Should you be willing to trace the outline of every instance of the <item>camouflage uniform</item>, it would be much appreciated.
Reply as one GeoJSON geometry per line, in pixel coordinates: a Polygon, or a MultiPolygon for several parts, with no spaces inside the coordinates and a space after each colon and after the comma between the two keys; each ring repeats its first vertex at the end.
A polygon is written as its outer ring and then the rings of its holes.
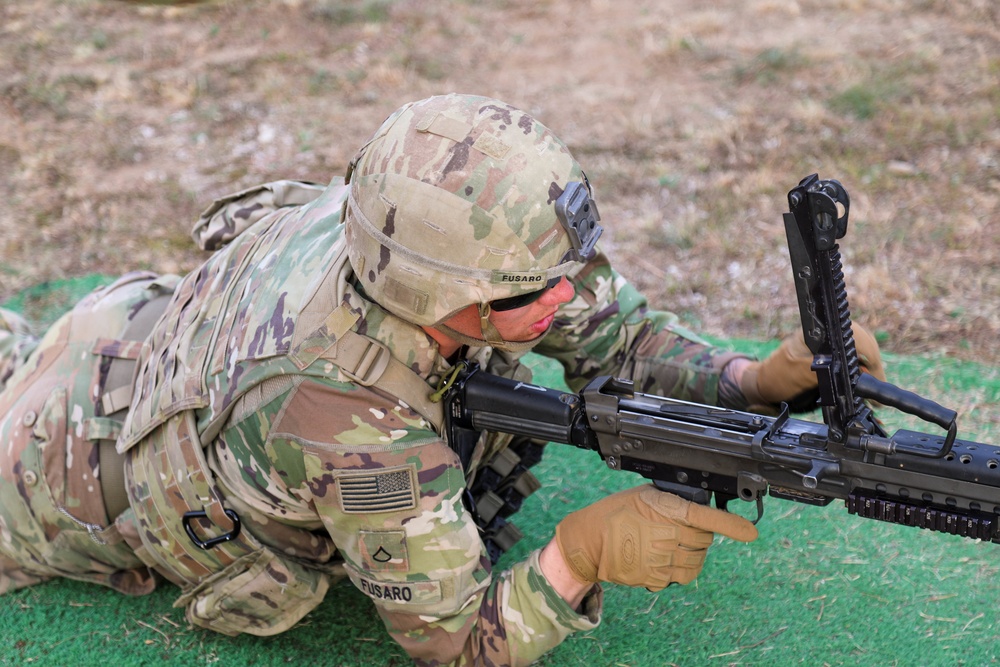
{"type": "MultiPolygon", "coordinates": [[[[598,624],[602,597],[596,586],[578,614],[555,592],[539,570],[538,552],[504,572],[493,573],[474,520],[461,500],[468,483],[509,439],[487,433],[466,466],[441,436],[440,409],[425,398],[457,360],[444,360],[425,330],[371,300],[348,262],[343,217],[349,188],[337,178],[322,192],[296,188],[304,201],[258,217],[259,191],[217,206],[198,230],[205,246],[222,248],[179,283],[151,336],[128,352],[139,364],[130,407],[119,437],[129,507],[114,517],[107,516],[92,445],[69,438],[73,463],[58,461],[51,474],[34,436],[21,427],[27,412],[57,413],[44,435],[91,431],[106,439],[118,428],[102,419],[100,361],[66,345],[67,323],[57,324],[2,395],[0,433],[8,445],[1,461],[2,591],[58,575],[95,581],[135,594],[153,586],[143,564],[180,586],[189,621],[220,632],[268,635],[288,629],[319,603],[332,580],[346,576],[375,603],[389,632],[416,660],[430,664],[528,664],[575,631],[598,624]],[[37,511],[23,475],[30,466],[79,485],[37,511]],[[69,386],[53,411],[45,400],[53,385],[69,386]],[[194,543],[218,542],[206,550],[194,543]]],[[[559,359],[573,388],[604,372],[632,376],[648,391],[716,403],[719,371],[732,357],[680,329],[672,314],[648,310],[644,299],[600,256],[570,274],[577,291],[535,351],[559,359]]],[[[119,352],[130,345],[113,341],[129,317],[129,307],[150,299],[151,276],[137,283],[111,286],[76,308],[73,331],[82,349],[119,352]],[[86,313],[94,313],[94,327],[76,326],[86,313]]],[[[516,353],[470,346],[462,352],[500,375],[529,378],[516,353]]]]}
{"type": "MultiPolygon", "coordinates": [[[[111,359],[136,359],[142,344],[120,340],[122,332],[144,304],[170,288],[173,279],[135,272],[88,296],[54,324],[39,342],[22,326],[0,325],[0,366],[13,369],[0,396],[0,570],[0,593],[58,576],[99,583],[128,594],[144,594],[153,590],[153,579],[123,539],[118,527],[105,510],[105,481],[116,476],[121,486],[120,459],[113,446],[120,429],[120,420],[109,416],[117,410],[112,400],[104,400],[111,359]],[[113,472],[102,474],[102,467],[113,472]]],[[[11,313],[1,310],[4,323],[17,322],[11,313]]]]}

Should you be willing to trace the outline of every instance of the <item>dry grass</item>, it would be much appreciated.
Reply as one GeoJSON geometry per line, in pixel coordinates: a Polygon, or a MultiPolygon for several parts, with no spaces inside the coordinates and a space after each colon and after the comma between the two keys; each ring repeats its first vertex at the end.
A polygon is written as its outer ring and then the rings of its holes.
{"type": "Polygon", "coordinates": [[[840,179],[852,194],[852,227],[844,246],[853,310],[896,352],[939,352],[1000,363],[998,202],[1000,197],[1000,11],[992,0],[837,0],[729,0],[722,2],[519,0],[436,3],[418,0],[230,0],[168,7],[106,0],[25,0],[0,6],[0,196],[0,300],[41,281],[93,272],[115,273],[141,267],[183,273],[202,260],[186,236],[199,211],[217,195],[266,180],[291,177],[324,181],[341,172],[355,149],[388,113],[405,101],[452,89],[495,96],[532,110],[573,146],[596,186],[618,266],[654,300],[711,334],[764,339],[779,336],[797,325],[780,221],[786,191],[809,172],[840,179]]]}

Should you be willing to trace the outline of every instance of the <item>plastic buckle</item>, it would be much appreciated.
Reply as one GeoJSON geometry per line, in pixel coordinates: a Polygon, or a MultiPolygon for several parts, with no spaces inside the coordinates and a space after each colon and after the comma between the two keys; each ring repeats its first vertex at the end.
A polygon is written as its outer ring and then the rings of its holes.
{"type": "Polygon", "coordinates": [[[347,369],[341,365],[340,369],[342,373],[362,386],[371,386],[375,384],[385,371],[392,357],[391,353],[387,347],[377,341],[369,340],[369,345],[359,359],[354,369],[347,369]]]}

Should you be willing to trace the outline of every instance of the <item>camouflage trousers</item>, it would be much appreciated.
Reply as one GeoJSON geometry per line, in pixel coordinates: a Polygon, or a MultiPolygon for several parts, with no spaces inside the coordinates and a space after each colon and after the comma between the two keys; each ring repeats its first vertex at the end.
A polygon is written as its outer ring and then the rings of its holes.
{"type": "Polygon", "coordinates": [[[0,312],[0,503],[0,594],[54,577],[63,577],[102,584],[127,594],[146,594],[154,589],[152,574],[130,546],[139,542],[130,523],[121,520],[124,515],[123,458],[114,452],[114,441],[119,433],[122,402],[127,406],[128,388],[109,396],[108,377],[115,359],[136,359],[142,343],[122,341],[122,334],[143,306],[166,291],[153,273],[133,273],[90,295],[57,321],[40,340],[31,336],[23,320],[8,311],[0,312]]]}

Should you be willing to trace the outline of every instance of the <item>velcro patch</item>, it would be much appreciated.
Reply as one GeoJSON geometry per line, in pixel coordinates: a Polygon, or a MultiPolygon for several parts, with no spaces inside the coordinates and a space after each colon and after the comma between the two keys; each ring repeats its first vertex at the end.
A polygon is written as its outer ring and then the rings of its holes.
{"type": "Polygon", "coordinates": [[[420,315],[426,312],[429,299],[429,293],[416,289],[397,280],[389,276],[385,282],[384,291],[385,295],[394,302],[414,313],[420,315]]]}
{"type": "Polygon", "coordinates": [[[462,143],[472,130],[472,126],[461,120],[449,117],[436,112],[422,119],[418,124],[416,128],[418,132],[426,132],[447,138],[457,143],[462,143]]]}
{"type": "Polygon", "coordinates": [[[429,605],[442,601],[442,586],[440,581],[401,582],[378,580],[364,576],[357,570],[350,566],[345,566],[348,574],[354,585],[367,596],[390,607],[394,604],[399,605],[408,605],[412,604],[429,605]]]}
{"type": "Polygon", "coordinates": [[[472,145],[473,148],[495,159],[503,159],[510,149],[510,145],[495,137],[489,134],[484,133],[479,136],[472,145]]]}
{"type": "Polygon", "coordinates": [[[407,571],[409,567],[405,531],[399,530],[379,530],[369,531],[363,530],[359,532],[360,542],[360,551],[364,567],[370,571],[407,571]]]}
{"type": "Polygon", "coordinates": [[[413,465],[399,467],[375,470],[368,470],[355,473],[349,472],[337,477],[337,486],[342,508],[345,513],[358,514],[398,511],[416,508],[416,497],[414,481],[415,470],[413,465]]]}

